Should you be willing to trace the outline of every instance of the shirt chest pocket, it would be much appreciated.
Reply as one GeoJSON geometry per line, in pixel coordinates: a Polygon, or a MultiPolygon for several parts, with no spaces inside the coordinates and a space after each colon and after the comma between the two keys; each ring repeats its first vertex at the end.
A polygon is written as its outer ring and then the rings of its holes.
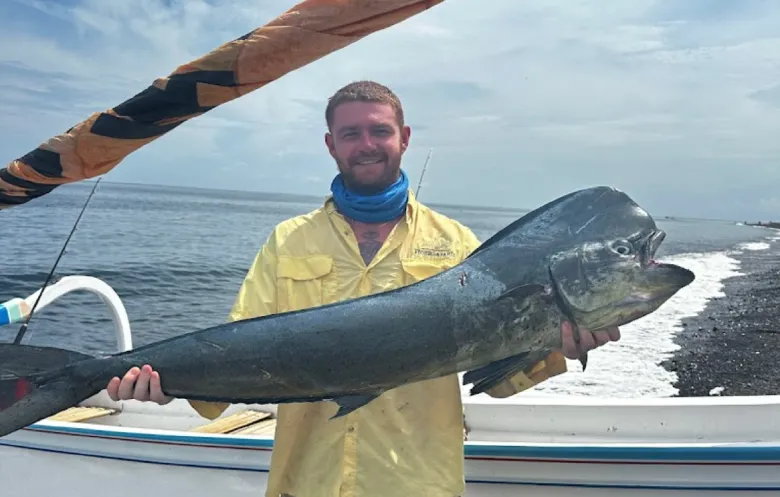
{"type": "Polygon", "coordinates": [[[333,300],[334,284],[332,276],[333,268],[333,258],[326,255],[295,256],[279,256],[277,267],[277,284],[278,312],[292,311],[322,305],[333,300]]]}

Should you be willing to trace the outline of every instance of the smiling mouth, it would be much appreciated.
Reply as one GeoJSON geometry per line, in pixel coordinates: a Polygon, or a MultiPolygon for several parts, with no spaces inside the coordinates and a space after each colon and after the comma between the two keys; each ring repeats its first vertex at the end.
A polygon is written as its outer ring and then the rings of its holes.
{"type": "Polygon", "coordinates": [[[372,165],[379,164],[384,162],[384,158],[378,157],[380,158],[372,158],[360,159],[353,162],[353,165],[359,166],[364,165],[372,165]]]}

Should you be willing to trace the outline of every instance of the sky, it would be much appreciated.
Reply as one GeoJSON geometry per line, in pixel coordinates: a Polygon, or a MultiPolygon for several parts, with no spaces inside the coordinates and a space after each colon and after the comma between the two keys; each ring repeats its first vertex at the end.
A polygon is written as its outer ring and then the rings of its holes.
{"type": "MultiPolygon", "coordinates": [[[[325,101],[336,89],[353,80],[373,79],[391,87],[401,98],[413,136],[403,164],[415,187],[429,149],[434,149],[421,192],[423,202],[532,208],[570,191],[598,184],[621,188],[653,214],[741,220],[780,218],[780,2],[752,0],[630,0],[585,1],[575,0],[447,0],[436,7],[293,72],[256,91],[189,122],[126,158],[104,179],[113,181],[325,195],[337,169],[323,142],[325,101]]],[[[0,7],[0,145],[6,164],[97,111],[115,106],[179,66],[267,22],[294,5],[294,0],[3,0],[0,7]]]]}

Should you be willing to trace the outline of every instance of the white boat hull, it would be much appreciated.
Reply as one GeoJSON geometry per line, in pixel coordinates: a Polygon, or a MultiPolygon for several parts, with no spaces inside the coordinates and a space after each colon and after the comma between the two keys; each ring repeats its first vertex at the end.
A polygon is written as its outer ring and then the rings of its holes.
{"type": "MultiPolygon", "coordinates": [[[[510,404],[467,404],[467,419],[471,432],[465,447],[466,496],[573,496],[635,495],[639,496],[710,495],[780,495],[780,398],[660,399],[653,401],[601,401],[578,399],[565,404],[553,399],[526,399],[510,404]]],[[[190,497],[234,497],[263,495],[273,446],[273,436],[198,433],[187,430],[204,421],[178,400],[174,405],[162,407],[122,402],[122,413],[87,423],[41,422],[0,439],[0,479],[6,496],[72,495],[82,497],[137,497],[154,489],[154,495],[186,495],[190,497]]],[[[111,405],[102,396],[94,404],[111,405]]],[[[227,414],[243,407],[234,405],[227,414]]]]}

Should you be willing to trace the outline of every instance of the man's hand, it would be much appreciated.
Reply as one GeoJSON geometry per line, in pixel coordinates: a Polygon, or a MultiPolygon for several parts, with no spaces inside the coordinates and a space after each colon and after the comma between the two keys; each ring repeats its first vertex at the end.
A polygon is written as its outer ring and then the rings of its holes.
{"type": "Polygon", "coordinates": [[[132,367],[124,376],[121,380],[117,377],[112,378],[108,384],[107,388],[107,392],[110,398],[115,401],[132,399],[142,401],[150,401],[155,402],[160,405],[165,405],[172,401],[173,397],[166,396],[161,389],[160,375],[148,365],[144,365],[142,368],[132,367]]]}
{"type": "Polygon", "coordinates": [[[568,321],[564,321],[561,326],[562,345],[562,352],[564,356],[570,359],[579,359],[584,356],[590,351],[611,341],[618,341],[620,338],[620,331],[618,327],[611,328],[593,333],[580,327],[579,332],[579,344],[575,339],[573,325],[568,321]]]}

